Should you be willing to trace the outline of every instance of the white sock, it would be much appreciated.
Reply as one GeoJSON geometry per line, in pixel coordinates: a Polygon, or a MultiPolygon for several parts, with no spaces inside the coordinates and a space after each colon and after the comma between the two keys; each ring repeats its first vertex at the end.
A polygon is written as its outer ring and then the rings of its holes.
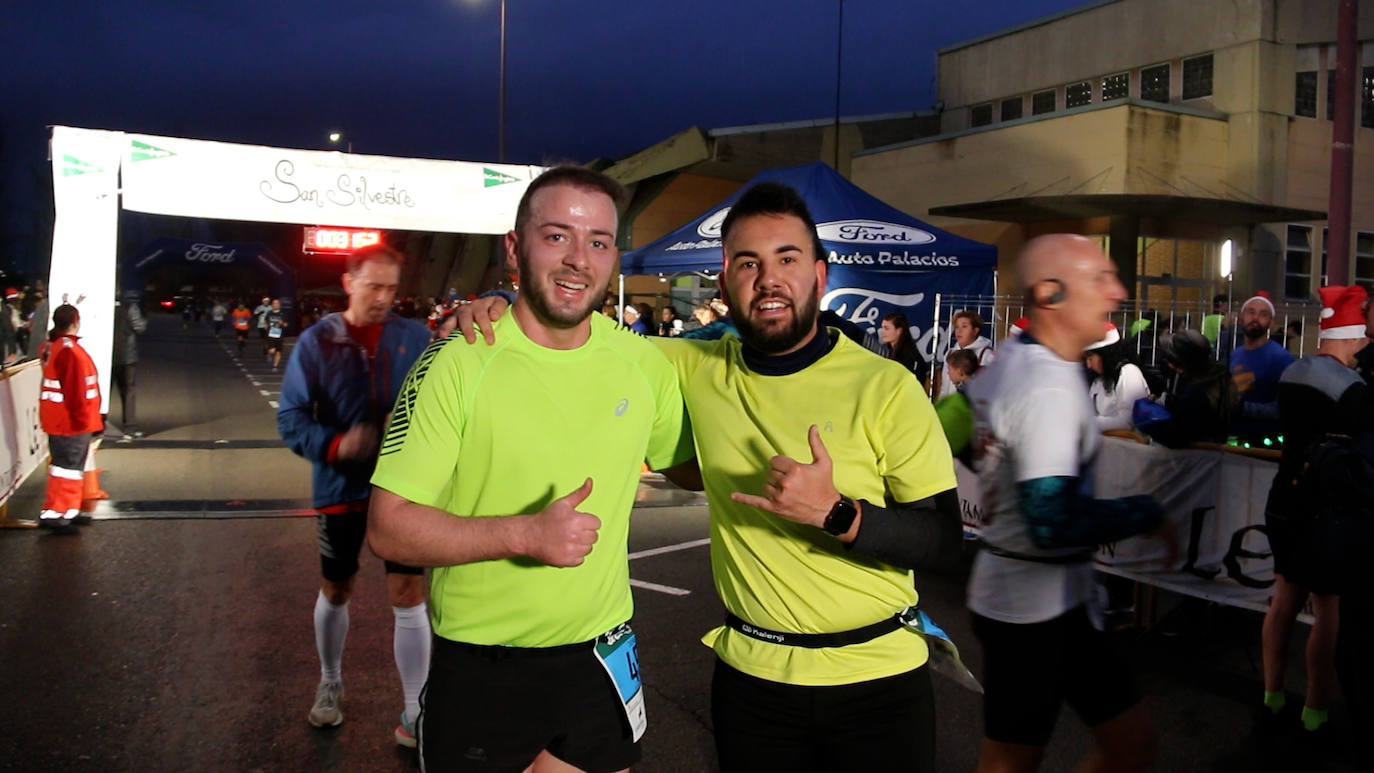
{"type": "Polygon", "coordinates": [[[392,607],[395,619],[394,636],[394,656],[402,684],[406,718],[413,723],[419,716],[419,697],[427,676],[430,661],[431,635],[426,603],[422,602],[414,607],[392,607]]]}
{"type": "Polygon", "coordinates": [[[348,603],[337,605],[330,604],[322,590],[318,596],[314,611],[314,624],[317,649],[321,663],[321,681],[341,681],[341,662],[346,638],[349,626],[349,616],[348,603]]]}

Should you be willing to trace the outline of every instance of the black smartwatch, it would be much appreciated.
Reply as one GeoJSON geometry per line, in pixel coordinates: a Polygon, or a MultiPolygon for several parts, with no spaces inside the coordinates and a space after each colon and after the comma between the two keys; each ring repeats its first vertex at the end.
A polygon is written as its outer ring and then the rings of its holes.
{"type": "Polygon", "coordinates": [[[842,495],[828,513],[823,523],[823,529],[828,533],[835,536],[843,535],[849,531],[857,517],[858,511],[854,501],[842,495]]]}

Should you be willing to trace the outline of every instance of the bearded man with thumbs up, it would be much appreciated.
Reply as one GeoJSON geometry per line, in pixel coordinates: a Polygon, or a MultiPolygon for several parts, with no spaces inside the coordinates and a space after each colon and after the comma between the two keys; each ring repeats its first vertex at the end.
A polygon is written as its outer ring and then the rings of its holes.
{"type": "Polygon", "coordinates": [[[529,183],[504,246],[524,290],[515,306],[494,323],[503,343],[494,347],[466,346],[458,336],[433,343],[414,365],[396,402],[376,466],[368,540],[379,557],[430,568],[430,609],[435,641],[417,732],[422,766],[427,770],[620,771],[637,761],[645,720],[633,634],[627,625],[633,611],[627,560],[628,528],[642,462],[687,485],[696,469],[691,434],[671,363],[646,339],[618,328],[598,311],[616,259],[617,206],[624,199],[621,186],[603,175],[577,167],[555,167],[529,183]]]}

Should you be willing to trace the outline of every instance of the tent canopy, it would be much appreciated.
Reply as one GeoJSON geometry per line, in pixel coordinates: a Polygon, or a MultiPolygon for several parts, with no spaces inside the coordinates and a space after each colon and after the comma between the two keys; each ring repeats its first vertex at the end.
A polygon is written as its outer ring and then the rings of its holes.
{"type": "Polygon", "coordinates": [[[807,203],[833,266],[850,266],[863,270],[924,271],[957,268],[995,269],[997,248],[952,234],[926,224],[890,206],[851,183],[821,161],[808,164],[761,172],[729,197],[693,221],[649,244],[622,254],[622,274],[638,274],[720,270],[722,263],[720,231],[725,214],[744,192],[754,184],[767,181],[783,183],[797,190],[807,203]]]}

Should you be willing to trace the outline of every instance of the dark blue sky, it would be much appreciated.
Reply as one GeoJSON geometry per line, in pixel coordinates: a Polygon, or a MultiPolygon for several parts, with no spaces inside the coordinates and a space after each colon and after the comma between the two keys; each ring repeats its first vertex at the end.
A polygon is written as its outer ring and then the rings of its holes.
{"type": "MultiPolygon", "coordinates": [[[[48,196],[40,189],[47,125],[60,124],[304,148],[327,148],[326,132],[339,126],[353,136],[355,152],[470,160],[495,160],[497,151],[498,0],[273,0],[136,0],[120,3],[79,0],[16,0],[6,4],[0,32],[0,167],[4,188],[0,218],[0,262],[25,262],[32,212],[48,196]]],[[[834,111],[839,0],[695,0],[691,2],[507,0],[507,160],[520,162],[624,156],[689,126],[715,127],[829,117],[834,111]]],[[[935,49],[1081,4],[1083,0],[979,0],[970,4],[933,0],[844,0],[841,113],[851,115],[926,109],[935,103],[935,49]]]]}

